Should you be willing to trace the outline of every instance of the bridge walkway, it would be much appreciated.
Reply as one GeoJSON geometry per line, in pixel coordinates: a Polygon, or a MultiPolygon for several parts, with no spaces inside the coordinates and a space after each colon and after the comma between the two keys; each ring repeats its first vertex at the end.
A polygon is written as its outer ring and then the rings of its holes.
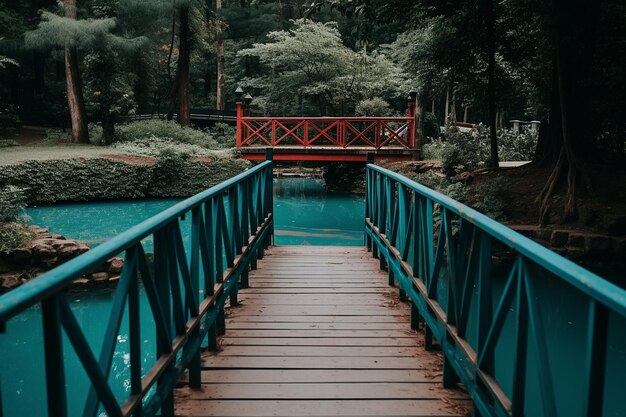
{"type": "Polygon", "coordinates": [[[469,414],[471,403],[463,391],[442,388],[441,379],[441,353],[424,351],[422,337],[410,328],[410,306],[399,301],[397,289],[388,286],[387,273],[379,269],[379,261],[371,257],[366,247],[277,246],[269,249],[249,278],[249,288],[240,290],[238,305],[227,308],[226,333],[220,340],[218,352],[206,353],[203,357],[201,389],[178,388],[175,394],[176,416],[464,416],[469,414]]]}

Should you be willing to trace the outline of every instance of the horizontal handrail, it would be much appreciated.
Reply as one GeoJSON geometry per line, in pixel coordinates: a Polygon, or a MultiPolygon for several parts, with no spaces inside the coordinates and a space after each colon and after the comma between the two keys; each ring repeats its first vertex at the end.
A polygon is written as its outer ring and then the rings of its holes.
{"type": "Polygon", "coordinates": [[[573,397],[579,400],[583,415],[601,415],[605,402],[604,382],[611,365],[607,350],[610,344],[624,345],[617,337],[625,332],[623,319],[626,315],[626,291],[469,207],[390,170],[369,163],[367,170],[366,212],[365,227],[367,246],[380,261],[381,267],[389,270],[389,285],[399,284],[401,297],[410,297],[412,306],[412,327],[416,328],[421,320],[425,326],[425,348],[432,348],[435,338],[444,353],[443,381],[446,387],[462,381],[472,397],[477,414],[482,416],[569,415],[573,397]],[[545,310],[565,307],[553,306],[550,291],[555,285],[571,288],[586,301],[575,309],[586,313],[570,322],[578,322],[577,346],[570,340],[567,349],[577,347],[578,363],[567,362],[570,368],[579,367],[584,377],[576,382],[554,364],[555,339],[546,340],[558,325],[545,310]],[[527,369],[537,369],[539,392],[526,393],[527,369]],[[613,331],[608,325],[612,314],[623,321],[611,321],[613,331]],[[512,375],[512,383],[507,383],[505,375],[512,375]],[[570,388],[575,382],[581,384],[580,388],[570,388]],[[529,405],[527,396],[537,402],[529,405]],[[526,410],[531,406],[534,411],[530,415],[526,410]]]}
{"type": "Polygon", "coordinates": [[[373,149],[377,149],[393,146],[399,146],[406,149],[411,149],[415,146],[414,131],[415,118],[411,116],[403,117],[257,117],[243,116],[240,110],[237,120],[237,147],[254,146],[259,145],[273,147],[289,145],[294,145],[309,148],[324,146],[342,149],[364,146],[373,149]]]}
{"type": "Polygon", "coordinates": [[[40,303],[42,307],[48,415],[67,416],[67,396],[64,369],[63,329],[92,385],[85,403],[83,416],[95,416],[101,404],[108,416],[153,415],[174,416],[173,389],[183,371],[189,368],[189,385],[198,389],[201,382],[200,346],[206,339],[210,350],[217,350],[217,333],[225,327],[224,305],[229,298],[231,305],[236,305],[238,288],[248,286],[248,270],[254,267],[273,237],[272,162],[266,161],[247,171],[181,202],[124,232],[99,246],[0,297],[0,322],[3,332],[7,332],[6,322],[30,306],[40,303]],[[102,263],[124,251],[124,264],[114,295],[100,351],[89,345],[87,339],[62,291],[77,278],[98,268],[102,263]],[[108,382],[121,323],[126,311],[129,324],[130,376],[130,392],[122,404],[118,402],[108,382]],[[156,361],[146,373],[141,373],[144,359],[141,355],[143,331],[140,320],[140,282],[153,315],[149,318],[156,327],[156,361]],[[151,261],[147,256],[141,241],[150,235],[154,241],[154,255],[151,261]],[[183,240],[181,221],[190,215],[190,237],[188,243],[183,240]]]}
{"type": "Polygon", "coordinates": [[[367,168],[384,175],[426,197],[467,221],[477,226],[499,241],[522,254],[591,296],[613,309],[621,315],[626,318],[626,290],[625,290],[584,268],[550,250],[491,218],[449,197],[390,170],[371,164],[367,168]]]}
{"type": "Polygon", "coordinates": [[[328,122],[337,121],[363,122],[382,121],[391,121],[406,122],[412,119],[406,116],[397,117],[397,116],[382,117],[380,116],[336,117],[335,116],[329,117],[278,117],[256,116],[244,116],[240,119],[248,121],[269,121],[273,120],[282,121],[303,121],[307,120],[328,122]]]}
{"type": "Polygon", "coordinates": [[[249,170],[182,201],[131,228],[85,253],[63,264],[41,276],[5,294],[0,297],[0,330],[9,319],[25,309],[39,302],[49,295],[68,285],[76,279],[85,274],[89,269],[102,263],[118,254],[144,238],[208,200],[219,195],[253,175],[271,166],[271,161],[265,161],[249,170]]]}

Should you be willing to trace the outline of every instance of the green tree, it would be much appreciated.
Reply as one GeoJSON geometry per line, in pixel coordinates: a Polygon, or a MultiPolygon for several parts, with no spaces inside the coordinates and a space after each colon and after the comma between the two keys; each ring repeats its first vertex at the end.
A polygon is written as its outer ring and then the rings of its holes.
{"type": "Polygon", "coordinates": [[[87,101],[96,118],[102,124],[105,143],[111,143],[114,133],[114,126],[119,116],[127,114],[133,107],[132,98],[133,94],[132,76],[122,70],[123,64],[122,56],[138,49],[146,40],[141,37],[131,39],[114,34],[116,27],[116,19],[110,16],[115,15],[116,5],[105,1],[89,3],[85,13],[91,14],[92,18],[77,20],[76,3],[64,3],[64,10],[66,15],[62,17],[46,11],[42,12],[42,19],[37,28],[26,33],[26,45],[35,48],[64,47],[67,92],[72,128],[72,142],[77,143],[88,143],[86,102],[84,96],[82,76],[87,75],[86,88],[89,95],[87,101]],[[78,49],[85,55],[85,67],[81,75],[78,59],[78,49]]]}
{"type": "Polygon", "coordinates": [[[401,93],[405,75],[382,54],[376,52],[369,54],[364,51],[356,52],[344,45],[335,23],[320,23],[307,20],[296,20],[292,29],[267,33],[269,43],[255,43],[252,48],[239,51],[239,56],[247,56],[256,58],[268,69],[264,75],[243,79],[245,84],[256,89],[261,94],[255,100],[265,113],[276,113],[285,114],[294,113],[343,114],[347,111],[352,111],[358,101],[378,96],[383,97],[398,97],[401,93]]]}
{"type": "MultiPolygon", "coordinates": [[[[77,143],[89,143],[89,136],[87,124],[87,117],[80,76],[77,50],[75,45],[70,40],[64,45],[65,70],[68,103],[71,121],[71,132],[72,142],[77,143]]],[[[63,5],[67,26],[77,19],[77,7],[76,0],[64,0],[63,5]]]]}

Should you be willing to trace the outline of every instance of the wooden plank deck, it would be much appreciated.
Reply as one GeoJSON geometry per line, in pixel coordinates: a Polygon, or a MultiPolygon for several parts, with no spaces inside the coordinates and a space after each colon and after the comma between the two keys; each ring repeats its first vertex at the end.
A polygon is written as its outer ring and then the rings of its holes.
{"type": "Polygon", "coordinates": [[[250,288],[239,292],[240,305],[227,309],[226,334],[220,340],[220,351],[203,355],[202,389],[177,388],[176,395],[176,416],[465,416],[470,414],[471,403],[464,391],[444,389],[441,383],[441,354],[423,350],[423,337],[409,328],[409,306],[398,301],[398,291],[387,286],[387,277],[364,247],[279,246],[270,248],[256,270],[250,273],[250,288]]]}

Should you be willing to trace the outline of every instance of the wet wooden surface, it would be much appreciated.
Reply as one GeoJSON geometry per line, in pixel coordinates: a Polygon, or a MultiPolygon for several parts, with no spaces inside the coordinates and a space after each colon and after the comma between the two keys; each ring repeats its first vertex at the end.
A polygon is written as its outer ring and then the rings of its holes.
{"type": "Polygon", "coordinates": [[[202,389],[194,390],[185,387],[176,389],[176,416],[466,416],[472,405],[464,391],[444,389],[441,383],[441,354],[424,351],[422,334],[409,328],[409,305],[398,301],[398,291],[387,285],[387,275],[364,247],[279,246],[271,248],[250,275],[250,288],[239,291],[240,304],[227,310],[226,334],[220,339],[220,350],[203,356],[202,389]]]}

